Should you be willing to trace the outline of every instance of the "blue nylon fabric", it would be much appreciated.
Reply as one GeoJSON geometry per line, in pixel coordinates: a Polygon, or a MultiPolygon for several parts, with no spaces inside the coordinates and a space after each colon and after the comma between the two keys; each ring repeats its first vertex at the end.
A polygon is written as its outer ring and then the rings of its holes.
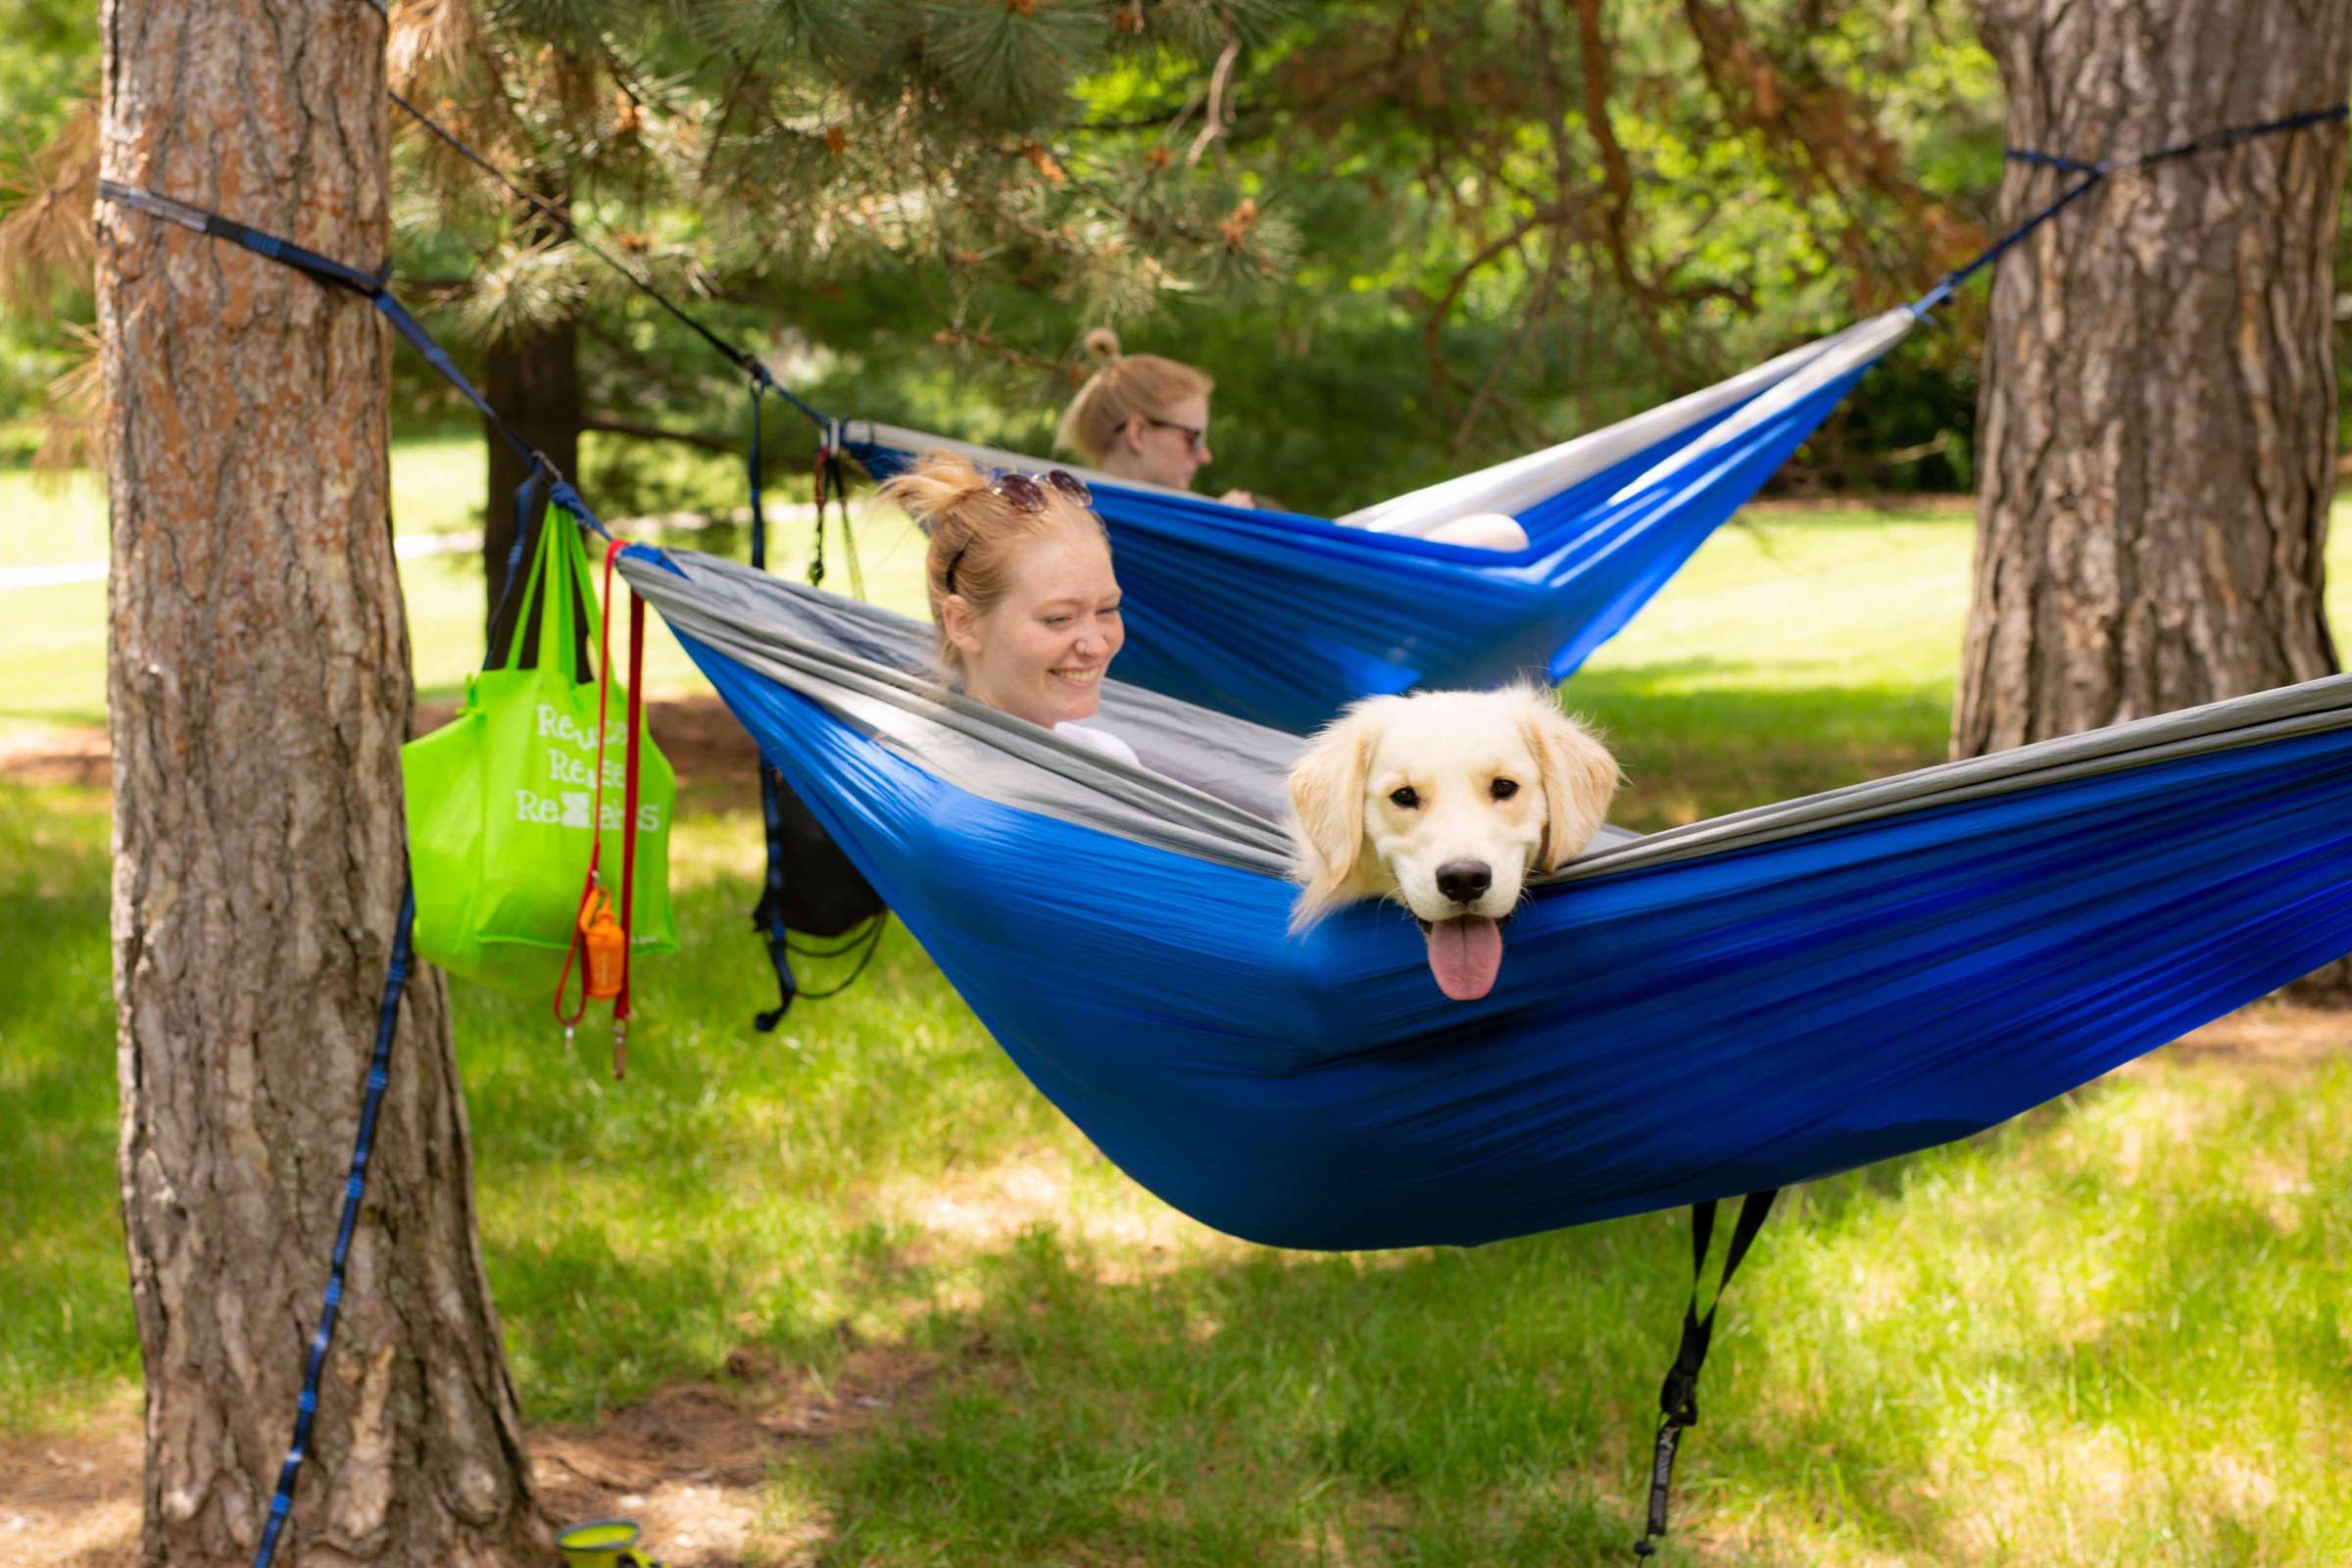
{"type": "Polygon", "coordinates": [[[680,638],[724,699],[1032,1082],[1139,1183],[1204,1223],[1249,1240],[1304,1250],[1467,1245],[1790,1184],[1970,1135],[2045,1102],[2352,949],[2352,730],[2255,744],[1541,890],[1510,923],[1498,985],[1476,1004],[1441,998],[1414,924],[1389,906],[1347,908],[1302,940],[1285,934],[1291,888],[1276,878],[1206,862],[965,794],[692,637],[680,638]]]}
{"type": "MultiPolygon", "coordinates": [[[[1862,372],[1857,369],[1644,492],[1611,501],[1616,492],[1747,405],[1736,405],[1519,514],[1531,548],[1511,556],[1344,526],[1306,515],[1226,507],[1211,500],[1095,484],[1096,507],[1108,528],[1124,599],[1127,641],[1118,661],[1121,680],[1295,733],[1315,729],[1355,697],[1425,687],[1485,687],[1531,671],[1562,679],[1630,619],[1828,416],[1862,372]]],[[[845,445],[878,479],[901,470],[913,454],[855,440],[845,445]]]]}

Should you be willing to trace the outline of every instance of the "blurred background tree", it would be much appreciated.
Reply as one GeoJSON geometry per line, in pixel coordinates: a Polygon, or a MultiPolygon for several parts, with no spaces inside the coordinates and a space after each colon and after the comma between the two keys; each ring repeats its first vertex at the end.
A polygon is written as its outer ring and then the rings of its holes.
{"type": "MultiPolygon", "coordinates": [[[[1665,8],[1575,0],[395,0],[388,38],[394,86],[822,407],[1043,452],[1095,324],[1217,375],[1218,464],[1207,482],[1266,490],[1300,508],[1339,511],[1645,407],[1924,288],[1980,241],[2000,172],[1998,80],[1966,14],[1946,0],[1684,0],[1665,8]]],[[[395,266],[406,292],[512,417],[611,514],[740,504],[743,375],[478,172],[399,116],[395,266]]],[[[56,0],[8,0],[28,20],[0,33],[0,85],[11,130],[0,243],[11,290],[0,417],[20,458],[41,443],[43,411],[67,413],[87,316],[86,261],[65,231],[87,219],[71,105],[93,82],[94,19],[56,0]]],[[[1796,489],[1947,489],[1969,484],[1981,305],[1967,297],[1874,375],[1781,479],[1796,489]]],[[[410,434],[464,423],[465,406],[407,356],[400,357],[394,418],[410,434]]],[[[770,401],[775,467],[799,463],[808,432],[770,401]]],[[[515,473],[495,467],[484,489],[493,555],[515,473]]]]}

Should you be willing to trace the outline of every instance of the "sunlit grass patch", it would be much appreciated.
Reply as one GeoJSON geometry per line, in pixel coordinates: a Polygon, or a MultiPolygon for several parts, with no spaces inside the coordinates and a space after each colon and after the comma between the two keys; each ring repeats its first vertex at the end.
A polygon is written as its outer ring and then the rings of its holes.
{"type": "Polygon", "coordinates": [[[139,1372],[115,1178],[115,1024],[108,927],[107,822],[102,802],[85,793],[0,787],[0,1434],[67,1422],[113,1399],[139,1372]]]}

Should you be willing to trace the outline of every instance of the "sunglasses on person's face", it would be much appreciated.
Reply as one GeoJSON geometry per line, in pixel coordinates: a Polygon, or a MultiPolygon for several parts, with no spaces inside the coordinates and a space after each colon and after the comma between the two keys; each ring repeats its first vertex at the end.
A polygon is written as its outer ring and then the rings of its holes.
{"type": "Polygon", "coordinates": [[[1144,416],[1145,421],[1150,426],[1174,430],[1186,437],[1188,447],[1193,454],[1206,458],[1206,428],[1193,426],[1155,416],[1144,416]]]}
{"type": "MultiPolygon", "coordinates": [[[[990,489],[1017,511],[1027,514],[1043,513],[1048,503],[1046,484],[1082,507],[1092,507],[1091,489],[1083,480],[1065,470],[1055,469],[1043,474],[1044,485],[1039,482],[1040,477],[1013,472],[1004,473],[992,480],[990,489]]],[[[969,547],[969,539],[950,560],[944,575],[945,590],[950,594],[956,593],[956,572],[969,547]]]]}

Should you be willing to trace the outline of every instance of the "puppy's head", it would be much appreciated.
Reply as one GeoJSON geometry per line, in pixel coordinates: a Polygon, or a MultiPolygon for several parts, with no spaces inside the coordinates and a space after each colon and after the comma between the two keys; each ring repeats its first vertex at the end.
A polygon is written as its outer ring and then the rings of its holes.
{"type": "Polygon", "coordinates": [[[1293,929],[1303,928],[1340,904],[1362,897],[1396,896],[1429,930],[1432,970],[1448,995],[1467,1000],[1490,990],[1501,955],[1497,922],[1517,905],[1528,870],[1554,870],[1578,854],[1599,829],[1618,779],[1613,758],[1541,688],[1518,687],[1493,692],[1445,692],[1360,702],[1316,739],[1290,775],[1301,892],[1294,907],[1293,929]]]}

